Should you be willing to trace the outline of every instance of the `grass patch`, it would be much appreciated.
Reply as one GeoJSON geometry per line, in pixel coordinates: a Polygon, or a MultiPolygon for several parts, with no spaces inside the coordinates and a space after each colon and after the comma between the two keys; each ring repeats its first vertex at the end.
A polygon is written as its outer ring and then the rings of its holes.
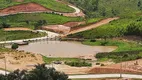
{"type": "Polygon", "coordinates": [[[73,12],[74,10],[74,9],[69,7],[68,5],[60,3],[54,0],[25,0],[22,2],[17,2],[14,0],[0,0],[0,9],[7,8],[5,7],[13,6],[19,4],[33,2],[40,4],[45,7],[51,9],[55,11],[64,12],[73,12]]]}
{"type": "Polygon", "coordinates": [[[3,17],[0,17],[0,23],[4,22],[8,24],[12,27],[27,27],[33,29],[34,29],[35,24],[39,21],[42,20],[46,21],[47,24],[45,25],[57,24],[61,24],[72,21],[82,21],[83,19],[84,18],[77,17],[75,18],[71,17],[67,17],[55,14],[43,13],[35,13],[31,14],[21,14],[11,15],[3,17]]]}
{"type": "Polygon", "coordinates": [[[87,40],[81,43],[84,43],[82,44],[93,46],[117,46],[118,47],[115,51],[115,52],[126,51],[140,50],[142,50],[142,45],[139,44],[134,42],[126,42],[122,41],[110,40],[105,40],[107,41],[103,40],[97,40],[94,42],[89,41],[91,40],[87,40]]]}
{"type": "Polygon", "coordinates": [[[43,57],[43,61],[48,64],[52,63],[54,61],[65,61],[63,62],[68,61],[74,61],[72,62],[76,61],[76,62],[81,60],[77,58],[51,58],[44,56],[43,57]]]}
{"type": "Polygon", "coordinates": [[[33,38],[46,36],[48,34],[44,33],[37,33],[30,31],[4,31],[0,30],[0,34],[1,38],[0,36],[0,41],[10,40],[14,40],[25,39],[33,38]]]}

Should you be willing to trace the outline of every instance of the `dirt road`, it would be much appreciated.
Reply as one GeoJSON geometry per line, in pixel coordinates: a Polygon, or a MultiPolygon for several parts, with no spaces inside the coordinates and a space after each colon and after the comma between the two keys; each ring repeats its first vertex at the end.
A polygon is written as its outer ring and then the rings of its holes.
{"type": "Polygon", "coordinates": [[[111,18],[107,18],[100,21],[94,24],[81,28],[77,29],[72,31],[65,35],[73,34],[84,31],[89,30],[95,28],[96,28],[105,24],[107,24],[112,21],[115,20],[119,19],[119,17],[115,17],[111,18]]]}

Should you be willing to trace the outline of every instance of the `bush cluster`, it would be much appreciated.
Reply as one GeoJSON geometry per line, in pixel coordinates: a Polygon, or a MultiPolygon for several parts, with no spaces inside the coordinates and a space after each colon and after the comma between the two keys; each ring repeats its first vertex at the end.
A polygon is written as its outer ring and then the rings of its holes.
{"type": "Polygon", "coordinates": [[[88,67],[92,66],[92,64],[84,61],[80,61],[76,62],[65,62],[66,65],[78,67],[84,67],[88,66],[88,67]]]}

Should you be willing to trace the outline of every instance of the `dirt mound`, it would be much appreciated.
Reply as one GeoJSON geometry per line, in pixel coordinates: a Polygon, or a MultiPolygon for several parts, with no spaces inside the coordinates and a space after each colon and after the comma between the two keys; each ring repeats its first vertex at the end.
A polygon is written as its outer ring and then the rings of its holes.
{"type": "Polygon", "coordinates": [[[63,24],[64,26],[73,27],[78,26],[82,24],[85,24],[85,22],[70,22],[63,24]]]}
{"type": "Polygon", "coordinates": [[[70,31],[70,27],[69,27],[62,25],[50,25],[48,26],[44,26],[42,27],[43,29],[53,31],[59,33],[63,33],[64,34],[69,32],[70,31]]]}
{"type": "Polygon", "coordinates": [[[120,69],[114,68],[109,68],[101,67],[97,67],[99,68],[94,68],[88,71],[90,72],[87,73],[94,74],[106,74],[110,73],[108,74],[113,73],[113,74],[116,73],[134,73],[135,74],[142,73],[142,72],[132,70],[122,69],[118,68],[120,69]]]}
{"type": "Polygon", "coordinates": [[[5,14],[12,14],[22,12],[31,12],[44,11],[51,11],[51,10],[44,7],[38,4],[34,3],[24,3],[26,4],[21,4],[14,6],[13,6],[0,10],[0,13],[5,14]]]}

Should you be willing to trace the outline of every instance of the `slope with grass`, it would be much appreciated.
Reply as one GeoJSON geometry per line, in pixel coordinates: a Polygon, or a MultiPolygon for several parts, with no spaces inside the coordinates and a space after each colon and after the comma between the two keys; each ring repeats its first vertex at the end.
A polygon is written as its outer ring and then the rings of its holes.
{"type": "Polygon", "coordinates": [[[58,24],[62,24],[67,22],[76,21],[82,21],[83,19],[84,18],[76,17],[77,18],[67,17],[55,14],[43,13],[34,13],[32,14],[20,14],[12,15],[1,17],[0,18],[0,23],[3,23],[4,22],[10,25],[12,26],[10,27],[28,27],[32,29],[34,29],[34,27],[38,21],[43,20],[47,23],[44,25],[58,24]]]}
{"type": "Polygon", "coordinates": [[[136,13],[138,11],[142,10],[142,3],[141,5],[142,1],[140,0],[88,0],[90,1],[86,0],[66,0],[82,9],[84,11],[88,17],[100,17],[104,16],[102,17],[118,16],[123,16],[130,15],[130,17],[132,13],[136,13]]]}
{"type": "Polygon", "coordinates": [[[73,12],[74,10],[74,9],[69,7],[68,5],[57,2],[54,0],[23,0],[19,2],[15,0],[0,0],[0,9],[6,8],[10,6],[18,5],[19,4],[28,3],[32,2],[37,3],[41,5],[54,11],[65,12],[73,12]]]}
{"type": "Polygon", "coordinates": [[[46,36],[48,34],[44,33],[37,33],[30,31],[4,31],[0,30],[0,34],[1,38],[0,36],[0,41],[10,40],[14,40],[25,39],[33,38],[46,36]]]}

